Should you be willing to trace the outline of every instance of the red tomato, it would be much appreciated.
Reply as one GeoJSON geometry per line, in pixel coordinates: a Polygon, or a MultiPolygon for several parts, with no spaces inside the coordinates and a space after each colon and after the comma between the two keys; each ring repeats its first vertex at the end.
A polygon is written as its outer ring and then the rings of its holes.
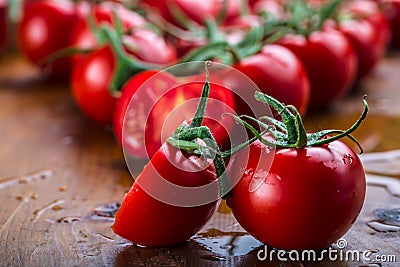
{"type": "Polygon", "coordinates": [[[110,47],[106,46],[91,53],[74,65],[73,71],[71,77],[71,89],[76,103],[83,113],[96,122],[103,124],[109,124],[112,122],[114,106],[116,99],[110,94],[109,89],[113,72],[115,67],[115,61],[113,53],[110,47]]]}
{"type": "Polygon", "coordinates": [[[375,27],[377,32],[379,36],[377,44],[378,47],[387,47],[391,38],[390,26],[388,21],[384,14],[376,2],[368,0],[356,0],[352,1],[345,2],[344,10],[350,13],[351,16],[357,19],[367,19],[375,27]]]}
{"type": "Polygon", "coordinates": [[[391,29],[392,35],[392,46],[398,48],[400,48],[400,0],[381,0],[385,7],[385,13],[390,22],[391,29]]]}
{"type": "MultiPolygon", "coordinates": [[[[110,95],[109,91],[111,86],[111,82],[116,70],[116,59],[114,54],[110,47],[101,48],[86,56],[79,59],[74,65],[72,79],[72,90],[77,104],[86,115],[95,121],[104,124],[111,124],[113,118],[115,98],[110,95]]],[[[174,63],[176,60],[176,52],[174,48],[162,38],[149,30],[142,29],[134,32],[131,36],[123,36],[124,46],[129,54],[136,56],[139,59],[152,63],[165,65],[174,63]]],[[[132,71],[126,69],[122,71],[132,71]]]]}
{"type": "MultiPolygon", "coordinates": [[[[115,112],[114,121],[114,131],[120,143],[124,145],[132,156],[144,158],[152,157],[167,137],[169,137],[182,122],[190,120],[194,115],[204,82],[197,81],[195,77],[190,78],[185,80],[181,80],[165,73],[160,74],[156,79],[145,80],[155,74],[154,72],[143,72],[133,77],[123,88],[121,97],[118,100],[115,112]],[[131,108],[127,114],[128,106],[132,99],[131,108]],[[141,86],[146,89],[137,90],[141,86]],[[121,136],[123,131],[126,136],[121,136]]],[[[223,113],[229,112],[230,113],[234,112],[235,108],[233,93],[228,89],[215,83],[211,82],[211,90],[206,113],[203,124],[209,127],[219,145],[224,145],[228,140],[228,132],[233,125],[233,120],[229,116],[221,117],[223,113]]]]}
{"type": "Polygon", "coordinates": [[[364,19],[358,21],[354,20],[350,20],[344,21],[340,24],[339,29],[348,39],[352,45],[355,50],[357,57],[358,61],[358,65],[357,80],[361,79],[367,75],[384,55],[386,51],[386,45],[379,39],[381,38],[380,33],[377,32],[377,28],[372,25],[369,21],[364,19]]]}
{"type": "Polygon", "coordinates": [[[349,91],[355,79],[356,71],[356,56],[354,51],[346,37],[337,30],[329,29],[324,29],[326,30],[313,32],[307,37],[296,35],[288,35],[282,38],[278,43],[286,47],[294,53],[303,63],[307,72],[310,82],[311,90],[309,107],[310,111],[317,111],[325,108],[339,97],[349,91]]]}
{"type": "Polygon", "coordinates": [[[345,234],[355,221],[362,207],[365,195],[366,185],[364,170],[357,154],[341,141],[333,141],[328,146],[309,147],[298,149],[279,149],[275,151],[275,155],[270,170],[258,167],[258,163],[270,158],[272,153],[262,142],[257,141],[250,146],[250,157],[247,161],[247,151],[243,150],[234,156],[235,165],[230,166],[229,172],[231,176],[242,176],[239,182],[232,190],[232,197],[226,200],[235,217],[243,228],[260,241],[273,247],[286,250],[323,249],[336,241],[345,234]]]}
{"type": "Polygon", "coordinates": [[[70,45],[70,36],[75,22],[79,16],[76,10],[76,6],[73,2],[69,1],[42,0],[26,4],[22,19],[19,26],[18,37],[19,45],[24,55],[32,62],[38,65],[47,72],[50,72],[52,77],[56,78],[65,79],[69,78],[71,67],[70,60],[67,58],[60,59],[51,64],[43,64],[42,60],[51,54],[70,45]]]}
{"type": "Polygon", "coordinates": [[[143,127],[146,123],[147,115],[150,111],[150,109],[154,104],[153,90],[161,90],[160,92],[156,92],[156,95],[160,95],[166,88],[173,87],[175,83],[174,77],[164,72],[158,76],[158,86],[151,86],[152,90],[143,90],[141,96],[136,95],[136,99],[140,99],[140,103],[138,104],[136,109],[134,109],[129,113],[126,112],[133,97],[138,90],[149,78],[158,73],[155,69],[154,71],[144,71],[134,76],[125,84],[120,97],[116,103],[114,111],[113,129],[117,139],[125,147],[135,156],[143,158],[147,158],[147,154],[144,148],[144,132],[143,127]],[[125,127],[126,134],[133,137],[123,139],[123,131],[125,127]],[[125,116],[126,118],[126,123],[124,124],[125,116]]]}
{"type": "Polygon", "coordinates": [[[7,41],[7,33],[6,16],[6,1],[4,0],[0,0],[0,50],[6,45],[7,41]]]}
{"type": "MultiPolygon", "coordinates": [[[[76,22],[72,32],[71,39],[71,45],[77,48],[86,49],[94,48],[99,45],[94,34],[92,32],[88,24],[88,18],[89,14],[93,15],[96,21],[98,26],[105,24],[116,25],[113,17],[113,12],[115,12],[120,20],[122,25],[122,30],[126,31],[132,28],[139,27],[143,27],[146,22],[141,16],[134,12],[125,8],[122,5],[109,2],[105,2],[98,4],[94,5],[92,11],[91,8],[92,8],[90,4],[86,2],[81,2],[79,5],[80,12],[86,15],[83,16],[76,22]]],[[[75,57],[76,61],[80,56],[75,57]]]]}
{"type": "Polygon", "coordinates": [[[246,75],[260,88],[261,92],[263,92],[273,97],[286,104],[294,105],[298,109],[300,113],[304,115],[308,106],[310,91],[309,79],[303,65],[293,53],[288,49],[279,45],[265,45],[260,53],[251,56],[242,60],[242,61],[234,67],[246,75]]]}
{"type": "MultiPolygon", "coordinates": [[[[155,189],[167,195],[166,198],[188,198],[195,197],[194,192],[190,195],[182,196],[179,190],[173,191],[168,191],[163,183],[159,182],[165,180],[175,185],[187,188],[203,186],[215,181],[216,177],[213,164],[203,169],[204,164],[203,160],[193,155],[188,155],[165,142],[151,160],[144,168],[123,200],[120,208],[115,217],[115,221],[112,228],[115,233],[137,244],[148,246],[159,246],[170,245],[186,241],[203,227],[212,216],[217,207],[217,201],[216,200],[206,204],[195,206],[178,206],[163,202],[155,198],[155,196],[145,191],[155,189]],[[143,187],[144,183],[148,186],[143,187]]],[[[215,191],[210,191],[210,197],[216,199],[218,198],[217,186],[215,191]]]]}

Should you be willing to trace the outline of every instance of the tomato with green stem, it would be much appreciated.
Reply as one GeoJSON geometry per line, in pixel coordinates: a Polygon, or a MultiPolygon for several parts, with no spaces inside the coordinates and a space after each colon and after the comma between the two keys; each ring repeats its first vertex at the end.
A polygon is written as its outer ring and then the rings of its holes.
{"type": "Polygon", "coordinates": [[[182,123],[155,154],[136,179],[129,192],[125,195],[120,208],[115,217],[115,221],[112,228],[115,233],[137,244],[147,246],[161,246],[170,245],[186,241],[204,226],[211,217],[217,206],[219,194],[219,188],[216,182],[217,178],[225,177],[224,171],[225,166],[209,128],[201,126],[205,113],[210,87],[206,78],[196,114],[189,125],[182,123]],[[203,187],[211,184],[215,185],[206,195],[196,193],[199,187],[203,187]],[[208,153],[216,148],[217,152],[214,157],[208,153]],[[197,197],[199,202],[192,200],[197,197]]]}
{"type": "MultiPolygon", "coordinates": [[[[366,186],[365,173],[361,162],[357,154],[339,139],[346,136],[356,141],[350,134],[361,124],[367,113],[368,107],[364,99],[364,111],[359,120],[346,131],[336,130],[325,130],[315,133],[306,133],[299,112],[292,106],[287,106],[266,95],[256,93],[257,99],[273,107],[282,117],[282,122],[270,117],[264,117],[260,122],[269,134],[263,136],[250,127],[260,140],[234,155],[233,160],[236,164],[228,166],[230,176],[241,176],[239,181],[232,190],[231,197],[227,199],[227,204],[232,210],[233,214],[243,228],[260,241],[272,247],[288,250],[323,249],[329,246],[343,236],[355,222],[364,202],[366,186]],[[269,161],[271,156],[275,156],[269,169],[263,167],[263,161],[269,161]],[[249,158],[244,152],[249,153],[249,158]]],[[[240,117],[236,119],[247,124],[240,117]]]]}

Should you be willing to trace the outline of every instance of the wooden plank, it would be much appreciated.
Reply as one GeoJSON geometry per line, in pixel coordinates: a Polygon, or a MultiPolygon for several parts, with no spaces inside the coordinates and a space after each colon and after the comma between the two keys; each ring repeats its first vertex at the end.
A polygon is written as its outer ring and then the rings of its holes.
{"type": "MultiPolygon", "coordinates": [[[[260,243],[250,236],[239,226],[223,202],[217,213],[202,231],[188,242],[176,246],[159,248],[142,248],[113,234],[111,228],[112,218],[96,215],[106,205],[120,201],[132,182],[130,175],[126,168],[121,150],[110,132],[84,118],[74,104],[67,85],[44,82],[35,69],[16,54],[0,58],[0,242],[0,266],[24,265],[35,266],[113,265],[120,266],[265,266],[354,266],[366,266],[367,262],[332,262],[328,260],[310,263],[300,262],[262,262],[257,259],[257,252],[262,248],[260,243]]],[[[400,105],[400,92],[398,88],[400,81],[400,55],[394,54],[382,61],[375,74],[363,83],[361,92],[338,102],[330,111],[309,117],[306,124],[310,128],[342,128],[350,125],[362,108],[360,97],[366,91],[369,95],[371,112],[365,123],[356,134],[367,151],[380,151],[400,148],[400,105]]],[[[400,232],[382,232],[376,214],[376,209],[394,209],[400,207],[400,198],[387,192],[388,180],[371,176],[374,182],[369,185],[366,202],[361,215],[353,227],[345,237],[350,249],[364,250],[369,249],[380,255],[397,255],[397,263],[389,263],[382,266],[397,266],[400,261],[400,232]]],[[[392,170],[391,176],[396,176],[396,162],[384,161],[382,169],[392,170]]]]}

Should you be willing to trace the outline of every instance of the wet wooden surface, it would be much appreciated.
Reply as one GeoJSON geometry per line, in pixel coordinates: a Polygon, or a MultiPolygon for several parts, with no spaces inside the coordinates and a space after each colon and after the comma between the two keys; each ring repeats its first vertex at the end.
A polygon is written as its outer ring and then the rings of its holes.
{"type": "Polygon", "coordinates": [[[257,256],[261,244],[242,230],[223,203],[209,224],[196,236],[186,243],[176,246],[152,249],[139,247],[113,234],[111,228],[112,218],[105,216],[108,206],[120,201],[133,181],[126,169],[122,153],[111,132],[92,123],[81,115],[74,104],[66,85],[45,82],[36,71],[18,55],[3,55],[0,60],[0,266],[96,266],[100,265],[133,266],[276,266],[369,266],[400,266],[400,225],[399,218],[383,222],[380,211],[400,209],[400,154],[392,151],[400,148],[400,54],[392,54],[380,63],[375,73],[362,84],[360,92],[338,103],[328,112],[307,117],[308,129],[331,128],[347,128],[362,110],[361,95],[368,92],[371,111],[366,121],[356,134],[367,152],[392,150],[391,154],[367,154],[363,157],[369,180],[366,202],[360,216],[351,230],[346,234],[347,250],[371,251],[373,257],[377,255],[395,255],[397,263],[384,263],[361,261],[347,261],[298,262],[258,261],[257,256]]]}

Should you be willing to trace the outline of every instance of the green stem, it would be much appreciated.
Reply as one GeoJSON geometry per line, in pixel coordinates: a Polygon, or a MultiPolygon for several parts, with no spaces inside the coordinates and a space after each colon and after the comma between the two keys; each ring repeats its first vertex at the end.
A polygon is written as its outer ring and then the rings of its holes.
{"type": "Polygon", "coordinates": [[[206,109],[210,92],[209,72],[208,68],[211,64],[211,61],[206,61],[205,64],[206,80],[202,90],[202,94],[197,108],[193,119],[190,125],[192,127],[200,127],[202,124],[206,111],[206,109]]]}
{"type": "Polygon", "coordinates": [[[107,25],[103,25],[101,29],[103,35],[106,39],[111,45],[115,54],[116,58],[116,69],[111,83],[110,90],[112,94],[118,94],[123,85],[127,82],[129,78],[138,73],[145,70],[156,69],[161,69],[162,66],[155,64],[151,64],[140,61],[129,56],[125,51],[122,44],[120,37],[115,30],[111,28],[107,25]]]}

